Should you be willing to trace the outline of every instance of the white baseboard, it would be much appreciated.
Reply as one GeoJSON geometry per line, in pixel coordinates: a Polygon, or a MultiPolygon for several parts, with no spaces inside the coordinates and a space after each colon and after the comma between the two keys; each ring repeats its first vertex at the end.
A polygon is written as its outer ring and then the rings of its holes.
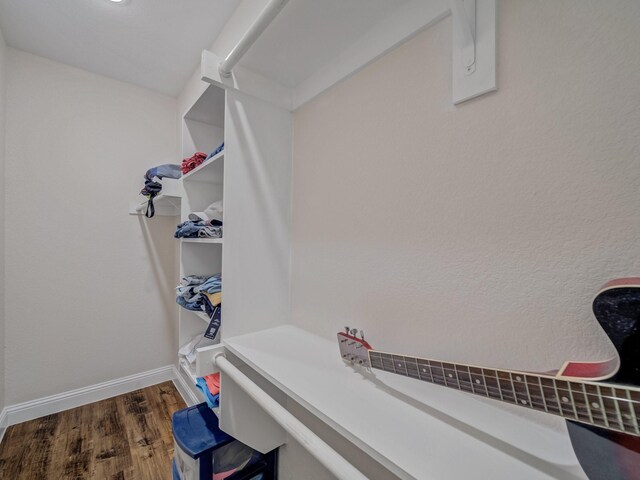
{"type": "Polygon", "coordinates": [[[0,413],[0,442],[1,442],[3,438],[6,431],[6,416],[7,418],[6,408],[4,408],[0,413]]]}
{"type": "Polygon", "coordinates": [[[174,376],[173,383],[187,405],[189,406],[196,405],[202,401],[195,395],[193,391],[190,387],[190,384],[181,373],[178,368],[174,367],[174,376]]]}
{"type": "MultiPolygon", "coordinates": [[[[109,398],[170,380],[175,381],[181,378],[173,364],[164,367],[70,391],[18,404],[7,406],[0,413],[0,441],[7,427],[16,424],[109,398]]],[[[177,387],[183,398],[184,393],[177,387]]],[[[185,402],[189,403],[186,397],[185,402]]]]}

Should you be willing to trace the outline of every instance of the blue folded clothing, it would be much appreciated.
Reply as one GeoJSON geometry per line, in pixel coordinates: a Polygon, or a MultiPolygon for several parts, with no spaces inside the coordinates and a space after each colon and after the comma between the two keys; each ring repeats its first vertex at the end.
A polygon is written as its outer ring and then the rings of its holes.
{"type": "Polygon", "coordinates": [[[222,284],[221,273],[210,276],[203,276],[193,275],[184,277],[180,283],[176,288],[176,302],[185,309],[196,311],[205,311],[205,299],[202,293],[214,294],[222,291],[222,284]]]}
{"type": "Polygon", "coordinates": [[[207,386],[204,378],[198,377],[196,380],[196,386],[204,393],[205,399],[207,403],[210,408],[215,408],[219,406],[219,394],[213,395],[209,390],[207,386]]]}
{"type": "Polygon", "coordinates": [[[209,154],[205,160],[205,161],[208,160],[214,156],[218,154],[224,150],[224,142],[222,142],[218,147],[209,154]]]}

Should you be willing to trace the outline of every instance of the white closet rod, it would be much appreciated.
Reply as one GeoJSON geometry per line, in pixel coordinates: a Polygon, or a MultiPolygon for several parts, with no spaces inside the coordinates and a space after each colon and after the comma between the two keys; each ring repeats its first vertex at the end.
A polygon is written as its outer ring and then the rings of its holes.
{"type": "Polygon", "coordinates": [[[248,50],[280,12],[288,2],[290,0],[270,0],[263,10],[236,45],[219,65],[219,72],[222,77],[229,77],[233,69],[248,50]]]}
{"type": "Polygon", "coordinates": [[[264,409],[266,413],[280,425],[314,457],[340,480],[368,480],[364,475],[334,450],[254,383],[220,353],[214,356],[213,361],[223,373],[233,380],[237,385],[264,409]]]}

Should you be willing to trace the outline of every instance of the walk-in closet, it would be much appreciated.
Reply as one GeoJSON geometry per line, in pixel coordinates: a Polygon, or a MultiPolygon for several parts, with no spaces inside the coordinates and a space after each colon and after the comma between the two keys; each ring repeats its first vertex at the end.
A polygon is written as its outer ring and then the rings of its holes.
{"type": "Polygon", "coordinates": [[[640,2],[581,0],[0,0],[0,480],[640,480],[640,2]]]}

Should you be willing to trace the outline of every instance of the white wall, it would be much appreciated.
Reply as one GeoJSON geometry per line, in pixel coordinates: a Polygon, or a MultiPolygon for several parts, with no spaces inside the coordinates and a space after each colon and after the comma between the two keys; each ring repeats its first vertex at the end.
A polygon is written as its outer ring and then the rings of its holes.
{"type": "MultiPolygon", "coordinates": [[[[600,285],[615,277],[637,275],[640,270],[640,211],[637,204],[640,187],[640,61],[640,3],[633,0],[610,2],[574,0],[516,1],[499,1],[499,91],[456,107],[451,104],[451,21],[449,17],[297,111],[294,118],[294,156],[292,310],[294,324],[331,339],[345,324],[363,328],[370,343],[378,348],[451,361],[528,370],[558,369],[566,359],[602,359],[614,351],[591,313],[591,302],[600,285]]],[[[535,419],[560,424],[541,416],[535,419]]]]}
{"type": "Polygon", "coordinates": [[[2,33],[0,30],[0,410],[5,406],[5,359],[4,351],[5,339],[5,257],[4,253],[5,215],[5,107],[6,48],[2,33]]]}
{"type": "Polygon", "coordinates": [[[147,222],[140,217],[128,215],[128,202],[137,199],[145,170],[151,166],[175,161],[177,153],[176,99],[14,50],[9,48],[7,94],[6,221],[6,401],[11,404],[77,388],[174,363],[176,311],[172,290],[176,280],[173,235],[175,217],[157,217],[147,222]]]}

